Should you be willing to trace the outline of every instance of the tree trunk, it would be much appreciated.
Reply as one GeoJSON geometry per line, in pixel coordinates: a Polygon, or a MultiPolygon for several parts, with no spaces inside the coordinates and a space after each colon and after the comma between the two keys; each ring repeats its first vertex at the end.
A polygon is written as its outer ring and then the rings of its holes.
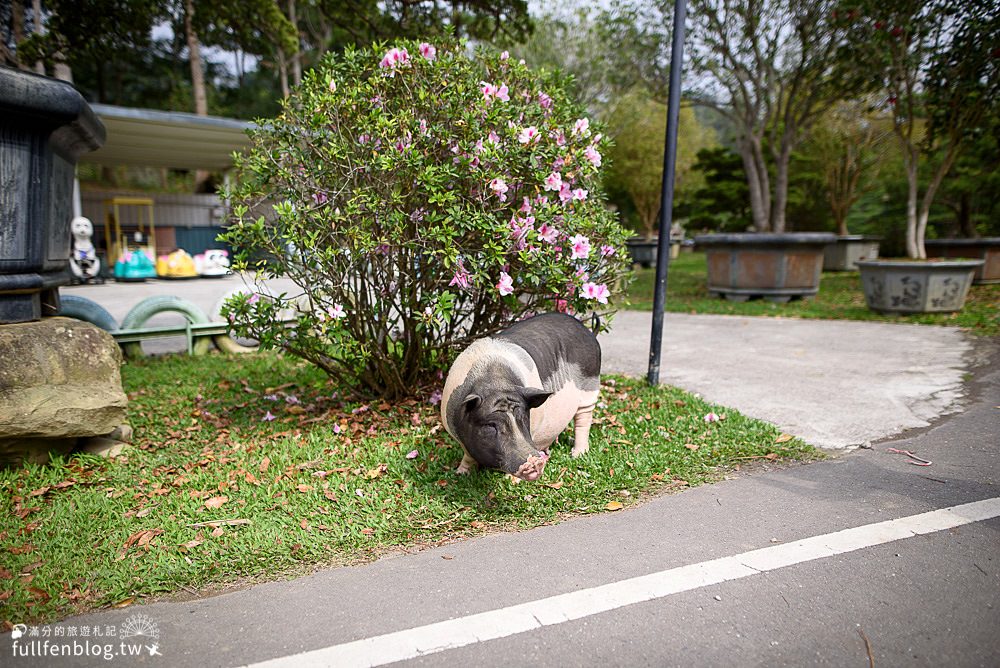
{"type": "Polygon", "coordinates": [[[297,19],[296,0],[288,0],[289,19],[295,29],[297,41],[300,47],[296,54],[294,55],[291,63],[292,67],[292,84],[297,87],[301,84],[302,79],[301,48],[301,41],[298,36],[299,30],[297,19]]]}
{"type": "MultiPolygon", "coordinates": [[[[910,155],[905,159],[908,184],[906,215],[907,222],[906,233],[906,244],[907,254],[910,258],[923,259],[926,255],[921,252],[923,244],[918,247],[917,239],[918,217],[917,212],[918,184],[917,163],[914,156],[910,155]]],[[[903,151],[909,151],[905,146],[903,151]]]]}
{"type": "Polygon", "coordinates": [[[972,221],[970,197],[969,193],[961,193],[959,199],[959,205],[957,214],[958,234],[964,238],[978,238],[979,236],[975,226],[972,221]]]}
{"type": "Polygon", "coordinates": [[[786,212],[789,176],[788,172],[791,153],[791,147],[787,144],[776,157],[774,192],[774,198],[771,209],[771,231],[777,233],[785,233],[786,223],[786,212]]]}
{"type": "Polygon", "coordinates": [[[207,99],[203,67],[198,36],[193,25],[193,17],[194,11],[193,0],[185,0],[185,15],[184,22],[187,44],[189,52],[189,61],[191,73],[192,89],[196,114],[204,116],[208,114],[207,105],[207,99]]]}
{"type": "MultiPolygon", "coordinates": [[[[32,0],[33,24],[33,32],[39,35],[44,34],[41,17],[41,0],[32,0]]],[[[46,74],[44,62],[40,60],[34,64],[35,72],[42,75],[46,74]]]]}
{"type": "Polygon", "coordinates": [[[845,212],[839,211],[835,213],[835,218],[837,230],[837,234],[840,236],[848,236],[849,233],[847,225],[845,212]]]}
{"type": "Polygon", "coordinates": [[[753,145],[748,139],[738,145],[746,174],[749,192],[752,222],[756,232],[766,232],[769,227],[769,186],[766,170],[761,174],[760,165],[761,161],[756,157],[753,145]]]}
{"type": "Polygon", "coordinates": [[[21,62],[20,55],[16,53],[18,47],[24,40],[24,5],[20,0],[16,0],[12,3],[11,10],[11,21],[12,35],[14,50],[13,54],[5,49],[6,62],[12,65],[16,63],[21,69],[27,69],[25,64],[21,62]]]}
{"type": "MultiPolygon", "coordinates": [[[[185,32],[188,49],[195,111],[197,115],[208,116],[206,88],[199,40],[193,24],[194,7],[193,0],[185,0],[184,7],[185,11],[184,22],[185,32]]],[[[195,192],[202,192],[210,174],[205,170],[195,170],[195,192]]]]}
{"type": "Polygon", "coordinates": [[[288,75],[288,69],[287,60],[283,49],[279,47],[277,51],[278,70],[281,89],[283,98],[287,99],[290,95],[288,75]]]}

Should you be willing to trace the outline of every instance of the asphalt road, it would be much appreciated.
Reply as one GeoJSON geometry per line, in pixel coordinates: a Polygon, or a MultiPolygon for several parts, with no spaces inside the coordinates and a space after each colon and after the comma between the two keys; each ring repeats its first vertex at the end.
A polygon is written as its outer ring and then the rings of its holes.
{"type": "MultiPolygon", "coordinates": [[[[994,351],[987,363],[973,369],[963,410],[901,439],[883,442],[819,463],[761,470],[716,484],[654,499],[630,510],[582,517],[525,532],[486,536],[355,567],[326,570],[290,581],[269,583],[212,597],[104,611],[66,620],[64,626],[118,625],[140,613],[158,626],[158,656],[129,659],[129,663],[190,667],[252,665],[376,665],[403,655],[409,665],[448,666],[756,666],[1000,666],[1000,438],[1000,361],[994,351]],[[656,593],[651,600],[618,606],[614,601],[632,591],[622,580],[664,572],[677,573],[677,593],[656,593]],[[507,609],[542,599],[543,610],[520,632],[507,609]],[[942,526],[938,509],[974,502],[989,508],[978,516],[964,505],[942,526]],[[346,661],[343,649],[372,638],[359,662],[346,661]],[[909,450],[934,463],[920,467],[888,448],[909,450]],[[779,551],[766,569],[753,554],[766,547],[779,551]],[[576,592],[572,605],[581,613],[556,612],[557,603],[576,592]],[[906,518],[903,533],[891,534],[885,523],[906,518]],[[742,572],[712,580],[720,564],[742,572]],[[811,552],[800,540],[818,536],[811,552]],[[472,627],[485,641],[461,632],[472,627]]],[[[65,658],[45,661],[20,659],[7,665],[111,665],[115,662],[65,658]]],[[[5,652],[11,645],[10,635],[0,640],[5,652]]]]}

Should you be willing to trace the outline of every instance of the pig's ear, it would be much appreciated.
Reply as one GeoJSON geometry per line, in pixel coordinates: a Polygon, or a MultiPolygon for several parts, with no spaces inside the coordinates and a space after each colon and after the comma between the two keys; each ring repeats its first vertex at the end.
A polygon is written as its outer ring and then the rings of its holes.
{"type": "Polygon", "coordinates": [[[553,393],[534,388],[525,388],[522,393],[529,408],[539,408],[553,393]]]}
{"type": "Polygon", "coordinates": [[[482,402],[482,398],[478,395],[474,394],[469,394],[463,402],[463,406],[466,412],[470,412],[474,410],[480,406],[482,402]]]}

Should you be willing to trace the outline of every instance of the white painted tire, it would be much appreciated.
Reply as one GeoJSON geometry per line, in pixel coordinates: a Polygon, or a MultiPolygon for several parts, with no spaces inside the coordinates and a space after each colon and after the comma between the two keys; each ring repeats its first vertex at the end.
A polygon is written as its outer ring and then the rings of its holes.
{"type": "MultiPolygon", "coordinates": [[[[121,323],[121,329],[138,329],[154,315],[166,312],[174,312],[182,314],[191,324],[198,324],[210,322],[208,318],[198,306],[189,301],[171,296],[154,296],[143,300],[137,304],[130,310],[121,323]]],[[[207,337],[199,337],[194,340],[192,351],[193,355],[203,355],[210,351],[212,346],[212,340],[207,337]]],[[[140,341],[122,344],[123,351],[128,358],[138,358],[144,356],[140,341]]]]}
{"type": "MultiPolygon", "coordinates": [[[[242,344],[228,334],[213,336],[213,341],[218,349],[224,353],[235,354],[253,353],[259,351],[259,345],[254,345],[250,346],[242,344]]],[[[221,313],[226,301],[232,297],[242,294],[248,294],[252,292],[247,286],[240,286],[232,289],[225,293],[216,303],[211,310],[210,315],[213,322],[224,322],[225,320],[221,313]]]]}

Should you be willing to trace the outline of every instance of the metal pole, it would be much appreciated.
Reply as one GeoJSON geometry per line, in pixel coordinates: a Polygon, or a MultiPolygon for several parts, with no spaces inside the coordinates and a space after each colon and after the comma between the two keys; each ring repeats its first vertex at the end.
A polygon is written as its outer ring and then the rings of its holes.
{"type": "Polygon", "coordinates": [[[686,0],[674,0],[673,33],[670,67],[668,103],[659,231],[651,338],[647,381],[651,385],[658,385],[659,379],[663,322],[670,250],[670,234],[672,223],[672,209],[674,197],[675,165],[677,142],[677,128],[679,117],[680,89],[686,12],[686,0]]]}

